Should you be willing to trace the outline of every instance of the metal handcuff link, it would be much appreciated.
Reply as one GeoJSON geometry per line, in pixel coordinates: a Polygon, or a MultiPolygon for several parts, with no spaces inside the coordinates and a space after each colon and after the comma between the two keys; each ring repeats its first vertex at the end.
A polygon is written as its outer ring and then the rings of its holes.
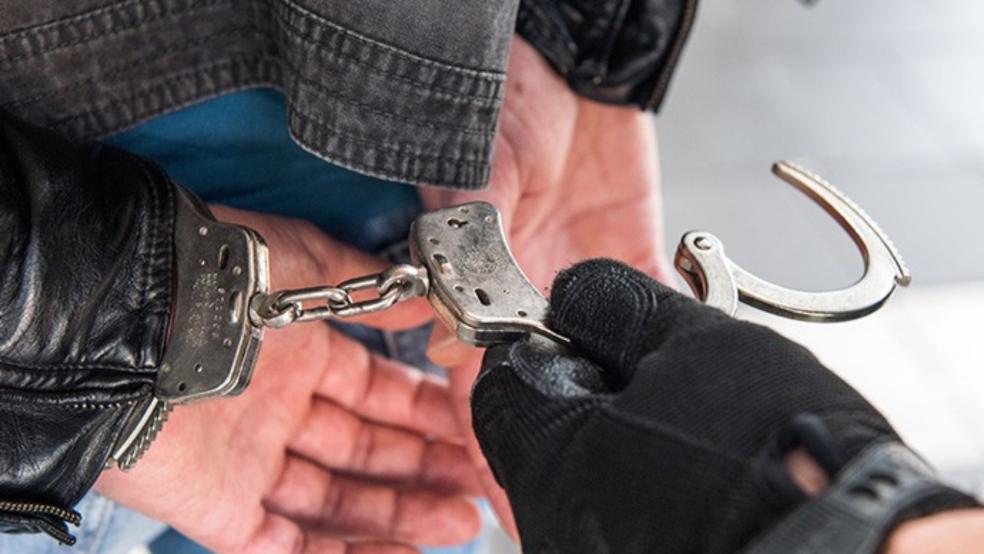
{"type": "MultiPolygon", "coordinates": [[[[248,386],[265,328],[280,328],[299,322],[342,319],[382,311],[411,298],[427,297],[439,319],[464,342],[481,347],[517,340],[534,333],[565,345],[571,341],[548,327],[548,300],[526,278],[509,250],[499,212],[490,203],[476,202],[424,213],[414,221],[409,236],[412,264],[395,265],[378,274],[360,277],[332,286],[270,292],[268,254],[261,236],[248,228],[216,222],[194,198],[182,192],[175,226],[176,262],[175,313],[154,396],[136,411],[111,453],[111,462],[124,469],[134,465],[156,436],[173,405],[240,393],[248,386]],[[355,301],[354,294],[370,290],[371,299],[355,301]]],[[[909,271],[889,239],[856,204],[820,178],[793,164],[778,162],[772,172],[817,202],[851,236],[866,262],[863,277],[849,288],[827,292],[805,292],[781,287],[750,274],[728,258],[719,239],[704,231],[689,232],[682,238],[674,263],[698,300],[734,315],[740,302],[792,319],[829,322],[856,319],[878,310],[898,287],[910,283],[909,271]]]]}

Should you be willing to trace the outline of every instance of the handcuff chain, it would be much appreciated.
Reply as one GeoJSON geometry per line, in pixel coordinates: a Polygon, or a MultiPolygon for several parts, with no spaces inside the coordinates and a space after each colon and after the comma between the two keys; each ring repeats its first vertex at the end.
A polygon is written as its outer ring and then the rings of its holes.
{"type": "Polygon", "coordinates": [[[384,311],[401,302],[418,297],[426,296],[429,289],[429,280],[424,267],[407,264],[392,266],[382,272],[351,279],[334,286],[324,286],[290,290],[281,290],[266,294],[257,294],[250,303],[250,317],[254,324],[261,327],[282,328],[294,323],[323,320],[342,319],[384,311]],[[376,289],[377,297],[359,301],[353,299],[352,294],[360,291],[376,289]],[[304,302],[325,302],[315,307],[305,307],[304,302]]]}

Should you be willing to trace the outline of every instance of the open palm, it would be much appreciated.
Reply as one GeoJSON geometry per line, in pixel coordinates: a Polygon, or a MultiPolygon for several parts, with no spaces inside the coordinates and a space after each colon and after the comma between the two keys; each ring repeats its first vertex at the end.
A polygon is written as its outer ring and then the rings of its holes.
{"type": "MultiPolygon", "coordinates": [[[[514,43],[508,73],[507,94],[500,122],[490,188],[480,192],[423,191],[424,202],[432,208],[477,200],[491,201],[502,213],[510,246],[522,269],[533,282],[544,291],[558,271],[582,259],[601,256],[619,259],[667,283],[671,279],[670,266],[663,252],[656,138],[651,117],[635,109],[607,106],[575,96],[532,47],[518,38],[514,43]]],[[[449,368],[456,410],[464,429],[470,433],[469,393],[480,364],[482,351],[462,348],[445,332],[432,343],[431,356],[449,368]]],[[[483,469],[483,485],[505,525],[511,526],[511,517],[505,497],[487,469],[483,469]]],[[[476,442],[470,440],[470,452],[481,467],[485,464],[476,442]]]]}
{"type": "MultiPolygon", "coordinates": [[[[267,332],[252,383],[242,396],[177,407],[147,455],[131,472],[107,471],[96,486],[101,493],[169,524],[217,552],[390,554],[415,552],[414,544],[455,544],[475,535],[480,522],[468,495],[478,494],[478,483],[460,439],[446,383],[374,354],[322,323],[310,323],[267,332]]],[[[217,207],[218,218],[256,228],[267,240],[271,254],[271,282],[275,288],[296,288],[331,283],[380,270],[381,262],[333,242],[305,223],[217,207]]],[[[408,327],[431,318],[428,305],[419,300],[363,322],[386,327],[408,327]]]]}

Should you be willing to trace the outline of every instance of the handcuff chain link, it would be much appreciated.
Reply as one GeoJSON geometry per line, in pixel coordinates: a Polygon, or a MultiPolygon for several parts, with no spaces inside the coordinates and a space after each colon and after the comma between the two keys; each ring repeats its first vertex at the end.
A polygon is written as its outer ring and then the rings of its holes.
{"type": "Polygon", "coordinates": [[[342,319],[384,311],[403,301],[428,295],[429,281],[426,270],[420,266],[402,264],[393,266],[380,273],[354,278],[336,285],[277,291],[267,294],[257,294],[250,303],[250,317],[254,324],[261,327],[282,328],[294,323],[324,320],[342,319]],[[359,301],[354,300],[352,295],[356,292],[375,289],[377,297],[359,301]],[[322,302],[324,304],[305,308],[305,302],[322,302]]]}

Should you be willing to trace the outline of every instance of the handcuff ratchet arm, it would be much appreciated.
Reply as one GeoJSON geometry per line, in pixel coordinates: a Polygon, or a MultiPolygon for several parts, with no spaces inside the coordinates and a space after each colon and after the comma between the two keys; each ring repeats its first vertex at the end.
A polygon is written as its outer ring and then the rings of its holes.
{"type": "Polygon", "coordinates": [[[844,289],[824,292],[804,292],[776,285],[749,273],[726,256],[721,241],[711,234],[703,231],[694,231],[684,235],[677,251],[675,265],[698,299],[731,315],[735,314],[739,301],[784,317],[808,321],[833,322],[856,319],[876,311],[889,299],[898,286],[907,286],[912,278],[901,257],[888,237],[860,207],[827,182],[806,170],[789,162],[777,162],[772,169],[773,173],[808,196],[834,218],[853,240],[864,259],[864,274],[856,283],[844,289]]]}

